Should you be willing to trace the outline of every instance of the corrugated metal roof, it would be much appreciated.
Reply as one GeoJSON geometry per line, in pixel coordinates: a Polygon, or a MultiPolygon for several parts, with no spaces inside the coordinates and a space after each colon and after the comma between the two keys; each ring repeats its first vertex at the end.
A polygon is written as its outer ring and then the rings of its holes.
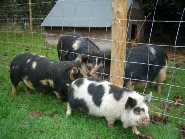
{"type": "MultiPolygon", "coordinates": [[[[58,0],[53,8],[45,19],[41,25],[42,26],[47,26],[52,27],[50,26],[57,27],[62,27],[60,26],[67,27],[110,27],[111,25],[111,17],[112,13],[111,12],[111,0],[58,0]]],[[[127,0],[127,7],[130,7],[132,0],[127,0]]]]}

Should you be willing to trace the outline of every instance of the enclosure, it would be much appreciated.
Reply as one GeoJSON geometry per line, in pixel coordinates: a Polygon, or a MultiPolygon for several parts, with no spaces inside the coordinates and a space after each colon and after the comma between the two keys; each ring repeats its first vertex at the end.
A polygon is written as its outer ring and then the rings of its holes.
{"type": "MultiPolygon", "coordinates": [[[[56,97],[53,93],[40,92],[32,90],[29,96],[25,94],[21,82],[19,85],[17,95],[12,97],[11,93],[12,87],[9,75],[9,68],[11,60],[17,55],[23,53],[34,53],[42,55],[54,60],[59,61],[57,54],[57,50],[56,45],[60,36],[68,32],[78,32],[82,33],[84,37],[88,38],[98,46],[102,50],[111,48],[113,40],[111,34],[112,29],[111,24],[113,20],[109,14],[107,19],[101,19],[110,23],[110,26],[94,27],[88,22],[90,26],[83,26],[79,27],[75,25],[71,26],[66,25],[56,26],[51,25],[46,28],[41,25],[49,14],[54,6],[58,3],[65,2],[60,0],[56,1],[43,0],[39,1],[34,0],[24,1],[19,0],[13,1],[7,1],[3,0],[0,4],[0,94],[0,138],[78,138],[93,138],[97,139],[106,138],[139,138],[132,134],[131,129],[124,129],[120,121],[116,121],[113,129],[108,128],[105,119],[88,115],[76,109],[70,118],[65,117],[66,107],[56,97]],[[46,41],[46,37],[49,37],[49,42],[46,41]]],[[[179,0],[175,4],[170,0],[163,2],[156,0],[148,1],[150,0],[135,0],[134,2],[127,0],[131,2],[127,8],[127,38],[126,42],[129,48],[132,39],[139,46],[145,44],[155,45],[159,46],[165,50],[168,56],[167,75],[166,81],[162,85],[162,93],[156,93],[155,87],[156,81],[153,82],[153,87],[149,88],[146,84],[141,87],[136,87],[136,91],[143,95],[149,94],[151,90],[153,93],[152,101],[149,105],[149,112],[151,119],[151,123],[145,127],[137,127],[141,132],[150,135],[156,139],[172,139],[185,138],[185,61],[185,42],[184,38],[185,20],[185,4],[179,0]],[[134,8],[144,15],[138,18],[137,13],[134,17],[132,12],[134,8]],[[129,17],[132,13],[132,18],[129,17]]],[[[90,5],[89,15],[94,15],[90,12],[98,10],[90,4],[97,1],[95,0],[64,0],[68,5],[72,4],[77,12],[77,7],[78,3],[85,3],[90,5]]],[[[87,21],[96,20],[96,17],[82,17],[78,18],[73,15],[73,20],[77,21],[78,19],[87,21]]],[[[109,1],[109,4],[104,6],[110,6],[113,1],[109,1]]],[[[106,3],[106,0],[101,0],[106,3]]],[[[57,17],[61,19],[63,17],[57,17]]],[[[116,36],[118,34],[112,34],[116,36]]]]}

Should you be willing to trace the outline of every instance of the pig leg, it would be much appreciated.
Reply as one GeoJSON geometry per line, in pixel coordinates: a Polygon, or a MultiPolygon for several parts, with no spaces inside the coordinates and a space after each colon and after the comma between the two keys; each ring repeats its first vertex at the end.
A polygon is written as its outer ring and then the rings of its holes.
{"type": "Polygon", "coordinates": [[[141,134],[138,130],[136,126],[134,126],[133,125],[132,130],[135,135],[137,135],[141,134]]]}
{"type": "Polygon", "coordinates": [[[30,93],[26,84],[24,82],[23,87],[24,89],[26,94],[29,95],[30,93]]]}
{"type": "Polygon", "coordinates": [[[98,76],[96,72],[98,71],[100,67],[103,67],[103,64],[101,62],[99,65],[97,64],[98,62],[97,63],[98,58],[96,58],[96,64],[92,70],[91,70],[89,74],[91,77],[98,78],[98,76]]]}
{"type": "MultiPolygon", "coordinates": [[[[61,97],[57,91],[53,91],[55,95],[56,95],[59,100],[61,99],[62,101],[61,97]]],[[[67,106],[67,102],[63,102],[63,105],[66,106],[67,106]]]]}
{"type": "Polygon", "coordinates": [[[16,95],[17,89],[17,87],[20,81],[22,81],[22,79],[20,75],[16,73],[18,72],[16,71],[15,71],[12,69],[10,69],[10,77],[12,85],[12,95],[16,95]]]}
{"type": "Polygon", "coordinates": [[[131,81],[128,82],[128,84],[127,82],[125,87],[131,90],[134,90],[135,86],[135,85],[136,84],[131,81]]]}
{"type": "Polygon", "coordinates": [[[67,106],[68,102],[63,102],[63,105],[66,106],[67,106]]]}
{"type": "Polygon", "coordinates": [[[57,97],[58,99],[62,99],[61,98],[58,92],[54,91],[54,93],[57,97]]]}
{"type": "Polygon", "coordinates": [[[157,93],[160,93],[161,91],[161,83],[163,83],[166,79],[166,74],[167,68],[165,67],[166,68],[162,68],[159,73],[157,77],[157,93]]]}
{"type": "Polygon", "coordinates": [[[16,74],[12,74],[10,71],[10,77],[12,85],[12,94],[13,96],[16,95],[18,83],[22,80],[18,77],[13,75],[15,75],[16,74]]]}
{"type": "Polygon", "coordinates": [[[125,87],[129,89],[131,89],[131,83],[129,82],[127,83],[126,83],[125,87]]]}
{"type": "Polygon", "coordinates": [[[133,91],[135,87],[135,84],[133,82],[131,85],[131,89],[129,89],[133,91]]]}
{"type": "Polygon", "coordinates": [[[108,123],[108,127],[113,128],[113,125],[116,119],[115,118],[106,116],[107,117],[105,117],[108,123]]]}
{"type": "Polygon", "coordinates": [[[12,94],[13,96],[17,94],[16,93],[17,87],[13,85],[12,86],[12,94]]]}
{"type": "Polygon", "coordinates": [[[72,110],[69,103],[67,103],[67,107],[66,116],[67,117],[71,115],[71,110],[72,110]]]}

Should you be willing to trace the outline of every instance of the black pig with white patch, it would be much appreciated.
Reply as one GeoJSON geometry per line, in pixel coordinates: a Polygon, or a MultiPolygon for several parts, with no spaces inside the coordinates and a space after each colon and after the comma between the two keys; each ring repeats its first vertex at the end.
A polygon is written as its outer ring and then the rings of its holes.
{"type": "Polygon", "coordinates": [[[123,123],[123,127],[126,128],[131,127],[134,134],[139,135],[140,133],[137,129],[136,125],[137,126],[141,125],[145,126],[149,124],[150,120],[148,112],[148,106],[147,106],[150,101],[152,94],[152,93],[146,96],[145,97],[141,95],[134,91],[129,90],[126,88],[120,88],[114,85],[107,81],[103,81],[96,78],[82,78],[74,81],[70,84],[68,91],[68,102],[66,114],[67,116],[71,115],[72,109],[75,108],[79,108],[79,109],[87,112],[88,114],[93,115],[99,117],[103,117],[107,120],[108,124],[109,127],[113,127],[115,120],[119,120],[123,123]]]}
{"type": "Polygon", "coordinates": [[[24,82],[24,89],[26,94],[30,94],[28,88],[35,90],[49,92],[54,92],[58,98],[65,102],[67,101],[67,93],[68,87],[65,83],[70,83],[74,80],[81,77],[86,77],[85,73],[81,68],[81,59],[80,55],[76,58],[74,62],[68,61],[55,61],[43,56],[34,54],[26,53],[17,56],[13,59],[10,65],[10,77],[12,84],[12,95],[16,95],[16,90],[19,82],[22,81],[24,82]]]}
{"type": "MultiPolygon", "coordinates": [[[[157,82],[157,93],[161,92],[161,84],[166,80],[167,62],[168,59],[165,50],[159,47],[160,46],[148,45],[144,45],[142,46],[134,47],[126,49],[126,56],[125,60],[126,60],[124,79],[124,84],[123,86],[128,88],[132,90],[134,90],[135,85],[142,83],[147,81],[150,85],[156,78],[157,82]]],[[[103,76],[107,78],[110,73],[110,68],[111,60],[108,60],[109,58],[111,59],[110,55],[111,51],[109,51],[105,57],[108,58],[108,59],[103,61],[105,62],[104,63],[96,64],[92,70],[89,74],[93,77],[96,77],[101,78],[102,73],[103,74],[107,76],[103,76]]]]}
{"type": "Polygon", "coordinates": [[[82,59],[85,63],[91,61],[92,56],[96,55],[100,53],[100,51],[99,47],[95,45],[92,41],[85,37],[80,34],[80,33],[69,32],[60,37],[60,38],[57,45],[58,56],[61,62],[62,61],[72,61],[76,58],[77,54],[81,54],[82,58],[82,59]]]}

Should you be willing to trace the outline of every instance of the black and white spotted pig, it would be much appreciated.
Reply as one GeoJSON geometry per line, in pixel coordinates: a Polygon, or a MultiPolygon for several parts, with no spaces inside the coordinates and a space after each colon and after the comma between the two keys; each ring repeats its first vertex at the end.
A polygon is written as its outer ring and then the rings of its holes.
{"type": "Polygon", "coordinates": [[[57,45],[58,56],[61,62],[62,61],[72,61],[76,58],[77,54],[81,54],[82,58],[82,61],[86,63],[87,61],[90,62],[92,57],[90,57],[99,54],[100,50],[98,46],[95,45],[92,41],[85,37],[80,34],[80,33],[69,32],[60,37],[60,38],[57,45]]]}
{"type": "Polygon", "coordinates": [[[123,127],[126,128],[131,127],[134,134],[139,135],[140,133],[137,129],[136,125],[137,126],[141,125],[145,126],[149,124],[150,120],[148,112],[148,106],[147,106],[150,101],[152,94],[152,93],[146,96],[145,97],[141,95],[134,91],[129,90],[126,88],[120,88],[114,85],[107,81],[103,81],[99,79],[95,78],[82,78],[74,81],[69,85],[68,94],[68,103],[67,107],[66,116],[67,116],[71,115],[72,109],[73,108],[78,108],[81,110],[85,111],[91,115],[93,115],[99,117],[105,117],[108,123],[108,127],[112,127],[115,121],[115,120],[119,120],[123,123],[123,127]]]}
{"type": "Polygon", "coordinates": [[[16,90],[19,82],[22,81],[24,82],[24,87],[23,85],[26,94],[30,94],[28,88],[35,90],[49,92],[54,92],[58,98],[65,102],[67,101],[67,93],[68,87],[65,83],[70,83],[74,80],[81,77],[86,77],[85,73],[81,70],[81,59],[80,55],[76,58],[74,62],[68,61],[55,61],[43,56],[29,53],[25,53],[17,56],[13,59],[10,65],[10,77],[12,84],[12,95],[16,95],[16,90]]]}
{"type": "MultiPolygon", "coordinates": [[[[134,90],[135,85],[141,85],[140,83],[146,82],[147,81],[150,85],[156,78],[157,86],[157,93],[161,92],[161,84],[166,80],[167,62],[168,59],[165,50],[158,46],[150,45],[142,45],[144,46],[139,46],[131,48],[126,49],[126,53],[125,62],[126,60],[124,79],[124,84],[123,86],[128,88],[132,90],[134,90]]],[[[92,74],[92,77],[101,77],[100,74],[109,75],[110,73],[110,68],[111,60],[106,59],[108,60],[104,60],[105,64],[103,63],[100,64],[95,66],[94,67],[90,73],[91,76],[92,74]]],[[[111,58],[110,55],[111,51],[108,51],[110,52],[106,54],[109,55],[105,57],[110,58],[111,58]]],[[[107,77],[109,76],[105,76],[103,77],[107,77]]]]}

